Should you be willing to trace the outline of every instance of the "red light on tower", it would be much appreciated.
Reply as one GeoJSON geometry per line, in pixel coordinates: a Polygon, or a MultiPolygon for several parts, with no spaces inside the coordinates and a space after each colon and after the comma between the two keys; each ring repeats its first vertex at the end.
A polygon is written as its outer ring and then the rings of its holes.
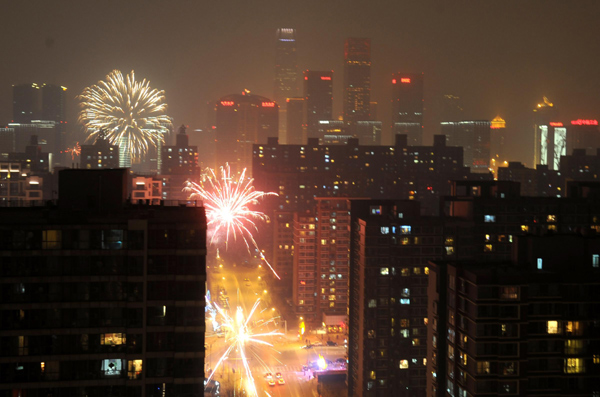
{"type": "Polygon", "coordinates": [[[275,103],[273,102],[262,102],[262,107],[275,107],[275,103]]]}
{"type": "Polygon", "coordinates": [[[411,83],[411,79],[409,78],[402,78],[400,79],[401,83],[411,83]]]}
{"type": "Polygon", "coordinates": [[[550,122],[549,125],[553,127],[563,127],[563,123],[561,122],[550,122]]]}
{"type": "Polygon", "coordinates": [[[221,101],[221,105],[224,106],[233,106],[234,104],[234,102],[232,101],[221,101]]]}
{"type": "Polygon", "coordinates": [[[587,120],[580,119],[576,120],[572,120],[571,123],[573,125],[587,125],[596,126],[598,125],[598,121],[596,120],[587,120]]]}
{"type": "Polygon", "coordinates": [[[303,78],[306,80],[308,80],[308,77],[306,76],[303,78]]]}
{"type": "Polygon", "coordinates": [[[397,82],[397,80],[396,79],[392,79],[392,84],[396,84],[397,82]]]}
{"type": "Polygon", "coordinates": [[[321,80],[331,80],[331,77],[329,76],[321,76],[321,80]]]}

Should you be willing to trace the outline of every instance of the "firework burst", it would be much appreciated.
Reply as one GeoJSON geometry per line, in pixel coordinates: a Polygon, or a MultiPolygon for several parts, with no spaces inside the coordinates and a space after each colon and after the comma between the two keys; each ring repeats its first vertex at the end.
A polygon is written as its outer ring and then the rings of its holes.
{"type": "Polygon", "coordinates": [[[70,153],[72,158],[72,160],[74,160],[76,156],[80,156],[81,152],[81,147],[78,141],[71,149],[71,147],[67,148],[64,152],[66,153],[70,153]]]}
{"type": "Polygon", "coordinates": [[[209,227],[213,226],[213,233],[211,239],[211,244],[215,243],[220,235],[225,235],[225,240],[229,241],[231,236],[235,241],[240,235],[249,252],[252,245],[260,254],[261,258],[268,266],[278,279],[280,278],[266,259],[259,248],[252,234],[252,230],[258,231],[255,220],[265,221],[269,218],[262,212],[252,210],[248,207],[257,203],[266,196],[278,194],[271,192],[255,191],[253,184],[253,179],[245,177],[246,168],[238,178],[233,178],[230,173],[229,165],[220,168],[221,178],[218,177],[213,169],[208,168],[205,177],[205,182],[196,183],[188,181],[184,191],[190,193],[190,199],[202,199],[205,208],[209,227]]]}
{"type": "Polygon", "coordinates": [[[225,311],[213,302],[213,306],[222,319],[222,327],[227,329],[227,336],[225,340],[228,346],[224,354],[221,356],[207,380],[207,385],[212,378],[225,359],[227,359],[232,351],[236,350],[238,351],[245,371],[247,382],[246,382],[249,395],[253,396],[257,396],[257,392],[253,376],[248,363],[248,357],[246,351],[246,344],[251,342],[272,347],[273,345],[270,343],[258,338],[282,335],[284,334],[277,331],[272,331],[264,333],[254,333],[252,328],[248,325],[253,315],[260,303],[260,299],[257,299],[248,316],[245,317],[242,307],[238,306],[236,312],[234,319],[225,311]]]}
{"type": "Polygon", "coordinates": [[[134,71],[124,77],[120,71],[115,70],[106,76],[106,81],[100,81],[96,84],[86,88],[79,97],[81,110],[79,117],[79,121],[84,127],[88,135],[87,141],[92,141],[103,133],[111,144],[125,146],[127,151],[134,160],[138,160],[147,153],[148,149],[152,146],[156,147],[159,142],[164,142],[163,136],[170,128],[171,120],[165,113],[167,106],[165,100],[164,92],[151,88],[148,80],[136,81],[134,71]]]}

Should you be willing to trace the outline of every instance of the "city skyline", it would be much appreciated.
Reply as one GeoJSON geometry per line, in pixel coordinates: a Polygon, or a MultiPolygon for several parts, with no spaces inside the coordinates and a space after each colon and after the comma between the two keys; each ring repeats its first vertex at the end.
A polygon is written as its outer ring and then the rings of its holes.
{"type": "MultiPolygon", "coordinates": [[[[516,137],[533,134],[531,111],[544,95],[557,104],[564,119],[596,119],[600,100],[594,92],[600,81],[592,69],[595,57],[586,49],[593,48],[598,29],[593,23],[593,14],[600,6],[592,2],[579,2],[575,5],[557,1],[535,1],[518,5],[494,1],[472,7],[466,3],[449,5],[439,1],[408,5],[382,2],[368,5],[352,2],[265,4],[263,14],[242,3],[235,7],[212,5],[208,7],[187,3],[175,9],[155,3],[130,2],[118,10],[112,4],[96,7],[67,1],[57,5],[10,5],[1,43],[12,61],[3,65],[0,74],[0,123],[10,122],[10,91],[13,84],[32,82],[65,85],[74,96],[113,69],[134,69],[165,90],[175,122],[190,125],[190,132],[205,127],[208,120],[206,103],[229,93],[249,89],[257,95],[271,96],[275,61],[275,42],[273,35],[277,28],[288,27],[297,30],[299,69],[334,70],[341,78],[343,71],[343,43],[347,37],[369,37],[372,43],[372,100],[379,102],[379,119],[384,122],[383,143],[393,142],[389,129],[390,98],[389,75],[399,71],[425,72],[425,114],[424,145],[439,131],[440,97],[445,94],[459,95],[462,99],[466,119],[491,119],[497,115],[505,119],[510,129],[508,139],[516,160],[529,163],[534,140],[512,143],[516,137]],[[26,32],[17,28],[24,19],[27,14],[27,24],[37,27],[26,32]],[[106,29],[88,29],[88,26],[102,26],[106,29]],[[13,39],[16,31],[20,32],[19,40],[13,39]],[[337,13],[335,20],[325,17],[337,13]],[[545,29],[552,24],[557,29],[545,29]]],[[[341,114],[343,85],[340,77],[334,87],[334,117],[341,114]]],[[[74,123],[76,100],[67,97],[67,116],[74,123]]]]}

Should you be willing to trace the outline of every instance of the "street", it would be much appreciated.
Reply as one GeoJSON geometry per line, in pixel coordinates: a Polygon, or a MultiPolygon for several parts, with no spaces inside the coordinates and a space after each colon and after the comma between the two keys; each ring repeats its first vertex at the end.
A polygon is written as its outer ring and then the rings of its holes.
{"type": "MultiPolygon", "coordinates": [[[[286,323],[280,316],[279,308],[286,302],[273,302],[267,287],[263,280],[267,270],[257,265],[250,267],[234,266],[220,261],[211,268],[207,269],[208,287],[213,301],[222,306],[227,305],[229,314],[234,319],[236,315],[237,307],[242,307],[245,319],[259,298],[260,303],[248,321],[249,333],[256,335],[256,339],[271,343],[271,346],[250,340],[246,342],[246,357],[259,396],[317,396],[316,387],[316,379],[311,380],[313,370],[303,371],[303,365],[309,366],[319,359],[319,354],[334,363],[332,367],[344,369],[336,360],[345,357],[345,347],[341,346],[313,346],[307,349],[303,348],[306,338],[314,342],[321,341],[316,335],[306,336],[299,342],[297,329],[288,329],[285,334],[286,323]],[[275,331],[279,331],[283,335],[262,337],[258,335],[275,331]],[[271,373],[276,385],[270,385],[265,377],[267,373],[271,373]],[[278,384],[276,373],[280,374],[286,384],[278,384]],[[219,302],[228,302],[223,305],[219,302]]],[[[241,353],[233,348],[216,371],[214,379],[222,383],[221,394],[225,396],[236,396],[245,395],[242,390],[249,390],[241,353]]],[[[213,368],[229,348],[228,337],[212,333],[212,321],[207,316],[206,359],[206,372],[209,376],[208,368],[213,368]]]]}

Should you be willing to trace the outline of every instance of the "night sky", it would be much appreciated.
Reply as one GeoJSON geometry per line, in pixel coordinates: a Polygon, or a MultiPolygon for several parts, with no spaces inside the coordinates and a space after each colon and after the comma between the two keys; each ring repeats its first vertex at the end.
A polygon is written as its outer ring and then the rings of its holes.
{"type": "MultiPolygon", "coordinates": [[[[61,1],[5,1],[0,32],[0,47],[3,59],[0,65],[0,124],[6,124],[12,119],[11,85],[26,82],[50,83],[68,86],[68,121],[74,126],[77,110],[75,96],[116,68],[126,73],[134,69],[138,77],[148,77],[152,86],[166,91],[169,115],[175,118],[175,125],[187,124],[193,129],[205,127],[208,101],[246,89],[268,97],[273,97],[275,30],[279,27],[297,28],[299,69],[334,70],[334,114],[341,114],[343,71],[343,42],[346,37],[368,37],[372,39],[372,100],[380,102],[379,119],[389,125],[390,77],[394,71],[425,72],[425,144],[432,144],[431,136],[439,131],[439,97],[448,92],[463,98],[466,119],[490,119],[499,114],[506,119],[513,155],[511,159],[531,163],[533,144],[532,110],[545,94],[559,109],[562,121],[580,118],[600,118],[600,0],[475,0],[467,1],[435,0],[391,1],[319,0],[145,1],[131,0],[109,1],[61,1]]],[[[385,134],[383,142],[391,142],[391,136],[385,134]]]]}

